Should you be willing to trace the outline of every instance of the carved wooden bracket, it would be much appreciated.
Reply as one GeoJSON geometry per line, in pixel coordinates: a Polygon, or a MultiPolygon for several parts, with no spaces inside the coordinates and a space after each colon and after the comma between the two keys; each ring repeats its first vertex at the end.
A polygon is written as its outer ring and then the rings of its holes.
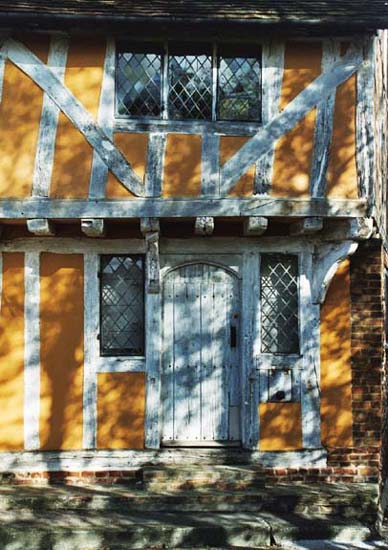
{"type": "Polygon", "coordinates": [[[105,236],[106,230],[105,224],[103,219],[81,219],[81,229],[83,233],[89,237],[96,237],[100,238],[105,236]]]}
{"type": "Polygon", "coordinates": [[[214,218],[212,217],[207,217],[201,216],[203,217],[197,217],[195,221],[195,235],[209,236],[213,234],[214,230],[214,218]]]}
{"type": "Polygon", "coordinates": [[[328,288],[341,262],[355,253],[358,247],[358,243],[353,241],[345,241],[341,243],[331,244],[325,244],[319,247],[316,254],[314,256],[314,272],[312,284],[312,299],[313,303],[320,304],[324,302],[328,288]]]}
{"type": "Polygon", "coordinates": [[[41,236],[55,236],[55,230],[53,225],[51,221],[47,219],[43,218],[41,219],[31,219],[27,220],[27,225],[28,231],[36,235],[41,236]]]}
{"type": "Polygon", "coordinates": [[[268,220],[266,217],[254,216],[250,216],[244,220],[244,236],[259,236],[265,233],[268,227],[268,220]]]}
{"type": "Polygon", "coordinates": [[[146,292],[150,294],[158,294],[160,291],[160,271],[159,248],[159,242],[160,226],[158,218],[142,218],[140,223],[141,227],[141,231],[145,238],[146,244],[146,292]]]}

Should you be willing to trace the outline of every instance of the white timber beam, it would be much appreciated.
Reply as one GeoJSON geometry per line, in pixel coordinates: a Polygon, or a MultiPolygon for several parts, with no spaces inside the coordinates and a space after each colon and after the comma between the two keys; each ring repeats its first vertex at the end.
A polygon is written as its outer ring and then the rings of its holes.
{"type": "Polygon", "coordinates": [[[106,233],[106,228],[104,219],[81,219],[81,229],[83,233],[89,237],[95,237],[100,238],[105,237],[106,233]]]}
{"type": "Polygon", "coordinates": [[[71,92],[61,81],[52,69],[46,65],[30,50],[18,41],[8,38],[5,42],[7,54],[12,63],[28,76],[37,84],[68,118],[81,133],[111,171],[125,188],[137,196],[144,196],[144,187],[142,182],[135,173],[132,167],[104,130],[95,122],[92,116],[71,92]]]}
{"type": "Polygon", "coordinates": [[[49,219],[45,218],[40,219],[31,219],[27,220],[27,227],[29,232],[34,234],[38,236],[55,236],[55,228],[53,224],[49,219]]]}
{"type": "Polygon", "coordinates": [[[214,218],[212,217],[200,216],[195,219],[195,229],[194,231],[196,235],[209,236],[213,234],[214,230],[214,218]]]}
{"type": "Polygon", "coordinates": [[[142,218],[140,223],[141,227],[141,231],[145,238],[146,244],[146,292],[149,294],[160,294],[160,270],[159,247],[159,242],[160,226],[158,218],[142,218]]]}
{"type": "Polygon", "coordinates": [[[221,186],[223,193],[227,194],[250,167],[255,163],[265,154],[270,151],[277,140],[289,131],[315,107],[333,93],[336,88],[351,77],[355,73],[362,63],[362,59],[357,48],[351,47],[345,56],[339,61],[331,66],[329,70],[325,71],[301,92],[281,113],[276,116],[243,145],[236,154],[231,157],[223,166],[221,170],[221,186]]]}
{"type": "Polygon", "coordinates": [[[314,255],[314,264],[312,288],[312,301],[316,304],[322,304],[325,299],[327,291],[334,276],[340,264],[347,258],[354,254],[358,247],[358,243],[353,241],[345,241],[340,243],[328,243],[317,247],[317,251],[314,255]]]}
{"type": "Polygon", "coordinates": [[[309,217],[301,220],[290,225],[290,235],[294,236],[305,235],[311,235],[320,231],[323,229],[323,219],[319,217],[309,217]]]}
{"type": "Polygon", "coordinates": [[[295,218],[310,217],[354,218],[366,216],[366,199],[360,199],[288,199],[256,196],[248,198],[190,199],[153,198],[128,200],[124,199],[49,199],[0,199],[0,218],[30,219],[35,218],[64,219],[81,219],[94,218],[99,219],[119,218],[123,219],[149,217],[166,218],[186,217],[193,218],[201,216],[220,217],[245,217],[249,216],[295,218]]]}
{"type": "Polygon", "coordinates": [[[161,195],[162,191],[162,187],[164,163],[167,139],[167,134],[162,132],[150,132],[148,139],[148,147],[146,171],[145,180],[146,196],[157,197],[161,195]]]}
{"type": "Polygon", "coordinates": [[[375,157],[374,150],[375,143],[374,136],[374,61],[375,63],[374,51],[375,37],[367,37],[363,45],[363,49],[364,62],[357,75],[356,124],[356,157],[358,180],[358,188],[359,196],[368,198],[369,205],[372,209],[374,202],[374,161],[375,157]]]}
{"type": "MultiPolygon", "coordinates": [[[[324,196],[326,191],[326,182],[327,170],[329,162],[330,148],[332,140],[333,127],[336,96],[335,88],[327,98],[318,104],[317,109],[316,121],[314,139],[314,144],[311,173],[310,178],[310,189],[312,197],[324,196]]],[[[333,40],[327,40],[323,42],[322,61],[322,72],[326,71],[337,62],[341,59],[340,42],[333,40]]]]}
{"type": "Polygon", "coordinates": [[[40,433],[39,429],[40,413],[40,256],[39,252],[27,252],[25,255],[25,286],[24,339],[25,343],[24,356],[24,446],[26,450],[39,450],[40,446],[40,433]]]}
{"type": "MultiPolygon", "coordinates": [[[[111,37],[107,37],[103,74],[97,120],[101,128],[111,140],[113,138],[114,112],[115,90],[115,40],[111,37]]],[[[105,193],[108,174],[108,166],[101,158],[98,153],[94,150],[89,187],[89,198],[105,198],[105,193]]]]}
{"type": "MultiPolygon", "coordinates": [[[[32,196],[41,197],[49,197],[49,192],[51,180],[54,158],[56,138],[59,115],[60,110],[47,93],[44,93],[38,140],[33,177],[32,188],[32,196]]],[[[69,44],[68,38],[54,35],[51,39],[48,60],[48,66],[62,83],[63,82],[65,73],[69,44]]]]}
{"type": "MultiPolygon", "coordinates": [[[[272,40],[263,44],[262,53],[262,124],[265,125],[269,123],[271,119],[279,113],[284,67],[285,43],[276,40],[272,40]]],[[[263,155],[261,159],[256,162],[254,194],[268,194],[272,183],[275,143],[273,143],[267,154],[263,155]]]]}
{"type": "Polygon", "coordinates": [[[268,227],[268,218],[262,217],[250,216],[244,220],[244,229],[243,231],[245,236],[259,236],[265,233],[268,227]]]}

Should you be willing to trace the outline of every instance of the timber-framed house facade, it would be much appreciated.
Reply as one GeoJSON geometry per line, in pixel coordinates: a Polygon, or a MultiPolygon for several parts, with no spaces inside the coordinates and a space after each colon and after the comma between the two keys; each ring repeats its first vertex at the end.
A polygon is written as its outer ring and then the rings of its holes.
{"type": "Polygon", "coordinates": [[[382,442],[383,366],[383,271],[386,240],[387,128],[387,35],[383,28],[388,16],[384,1],[344,3],[343,10],[331,3],[326,14],[301,2],[110,2],[96,2],[0,2],[0,214],[1,222],[0,411],[0,470],[18,472],[124,470],[196,456],[235,456],[273,471],[279,468],[302,477],[312,471],[321,479],[377,480],[382,442]]]}

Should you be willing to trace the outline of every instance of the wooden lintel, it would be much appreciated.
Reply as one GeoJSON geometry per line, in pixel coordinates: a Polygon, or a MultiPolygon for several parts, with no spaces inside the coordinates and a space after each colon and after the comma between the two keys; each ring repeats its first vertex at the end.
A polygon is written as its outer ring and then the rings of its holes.
{"type": "Polygon", "coordinates": [[[195,229],[194,231],[196,235],[209,236],[213,234],[214,230],[214,217],[201,216],[196,218],[195,223],[195,229]]]}
{"type": "Polygon", "coordinates": [[[308,217],[301,220],[290,225],[290,235],[294,236],[303,235],[310,235],[318,232],[323,229],[323,219],[319,217],[308,217]]]}
{"type": "Polygon", "coordinates": [[[31,219],[27,220],[27,225],[28,231],[36,235],[41,236],[55,236],[55,229],[52,222],[46,218],[42,218],[40,219],[31,219]]]}
{"type": "Polygon", "coordinates": [[[83,233],[89,237],[96,237],[100,238],[105,236],[106,230],[105,223],[103,219],[81,219],[81,229],[83,233]]]}
{"type": "Polygon", "coordinates": [[[0,199],[0,218],[27,219],[37,218],[60,219],[107,219],[114,218],[123,219],[152,217],[163,218],[193,218],[201,216],[222,217],[246,217],[251,216],[293,218],[309,217],[340,218],[349,218],[366,217],[366,199],[289,199],[258,196],[249,198],[191,199],[173,199],[155,198],[127,200],[123,199],[46,199],[37,198],[25,199],[0,199]]]}
{"type": "Polygon", "coordinates": [[[154,217],[149,217],[145,218],[141,218],[140,223],[140,229],[142,234],[145,235],[148,233],[153,232],[160,232],[160,226],[159,219],[154,217]]]}
{"type": "Polygon", "coordinates": [[[251,216],[244,220],[244,236],[259,236],[265,233],[268,227],[268,219],[264,217],[251,216]]]}

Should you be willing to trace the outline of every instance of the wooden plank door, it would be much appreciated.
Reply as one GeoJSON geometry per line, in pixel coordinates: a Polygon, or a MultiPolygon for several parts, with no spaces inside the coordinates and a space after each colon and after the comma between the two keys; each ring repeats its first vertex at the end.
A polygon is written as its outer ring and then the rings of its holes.
{"type": "Polygon", "coordinates": [[[162,382],[163,418],[162,445],[198,446],[238,444],[240,439],[240,417],[239,336],[240,300],[238,278],[225,268],[205,263],[191,263],[170,272],[166,277],[163,289],[163,328],[164,348],[162,382]]]}

